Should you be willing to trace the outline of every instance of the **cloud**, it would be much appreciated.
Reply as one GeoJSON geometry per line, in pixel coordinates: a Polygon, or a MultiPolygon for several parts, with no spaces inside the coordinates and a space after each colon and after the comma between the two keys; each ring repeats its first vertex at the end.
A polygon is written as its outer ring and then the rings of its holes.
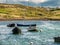
{"type": "Polygon", "coordinates": [[[0,0],[0,3],[3,3],[7,1],[7,2],[11,1],[10,2],[14,1],[12,2],[24,1],[30,1],[28,0],[0,0]]]}
{"type": "Polygon", "coordinates": [[[47,2],[42,3],[39,5],[44,6],[53,6],[54,7],[59,5],[57,3],[60,1],[56,0],[50,0],[47,2]]]}
{"type": "MultiPolygon", "coordinates": [[[[48,1],[54,1],[52,0],[0,0],[0,2],[11,1],[17,2],[20,1],[28,1],[36,3],[42,3],[48,1]]],[[[58,1],[59,0],[57,0],[57,1],[58,1]]]]}
{"type": "Polygon", "coordinates": [[[19,1],[30,1],[28,0],[12,0],[16,2],[19,1]]]}
{"type": "Polygon", "coordinates": [[[49,0],[28,0],[35,3],[42,3],[47,1],[49,0]]]}
{"type": "Polygon", "coordinates": [[[57,5],[60,6],[60,0],[58,0],[57,5]]]}
{"type": "Polygon", "coordinates": [[[0,0],[0,3],[4,3],[6,1],[4,0],[0,0]]]}
{"type": "Polygon", "coordinates": [[[49,0],[12,0],[16,2],[19,1],[28,1],[36,3],[41,3],[49,0]]]}
{"type": "Polygon", "coordinates": [[[35,3],[42,3],[47,1],[49,0],[0,0],[0,4],[2,2],[3,3],[7,1],[19,2],[20,1],[27,1],[35,3]]]}
{"type": "Polygon", "coordinates": [[[0,0],[0,3],[4,3],[15,4],[21,4],[28,5],[29,2],[30,7],[31,5],[36,6],[36,4],[39,6],[60,6],[60,0],[0,0]]]}

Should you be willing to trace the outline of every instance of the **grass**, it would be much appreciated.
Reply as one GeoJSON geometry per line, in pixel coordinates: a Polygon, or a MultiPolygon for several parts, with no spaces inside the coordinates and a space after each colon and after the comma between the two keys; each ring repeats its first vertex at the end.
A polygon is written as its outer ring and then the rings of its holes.
{"type": "Polygon", "coordinates": [[[36,18],[37,20],[39,16],[39,19],[44,18],[50,18],[55,19],[57,17],[59,20],[60,18],[60,9],[58,8],[52,9],[54,8],[51,9],[50,7],[48,11],[47,9],[49,8],[39,7],[31,7],[17,4],[0,4],[0,18],[4,18],[9,19],[14,18],[18,18],[27,17],[25,18],[32,17],[30,18],[34,17],[38,17],[36,18]]]}

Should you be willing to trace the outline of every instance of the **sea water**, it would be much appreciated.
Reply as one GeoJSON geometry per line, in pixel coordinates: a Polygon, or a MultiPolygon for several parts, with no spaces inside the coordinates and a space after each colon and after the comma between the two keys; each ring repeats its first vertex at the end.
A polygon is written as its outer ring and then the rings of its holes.
{"type": "Polygon", "coordinates": [[[0,45],[30,45],[31,42],[33,42],[33,45],[60,45],[59,43],[55,43],[53,38],[59,36],[60,36],[60,21],[47,21],[33,20],[31,21],[30,19],[29,21],[27,20],[23,21],[0,21],[0,45]],[[10,28],[12,27],[7,27],[8,23],[9,25],[10,23],[21,24],[36,24],[37,26],[36,27],[38,31],[39,32],[28,32],[28,28],[30,27],[18,27],[22,30],[22,34],[17,35],[13,35],[12,33],[12,29],[15,27],[10,28]],[[39,31],[42,30],[42,32],[39,31]]]}

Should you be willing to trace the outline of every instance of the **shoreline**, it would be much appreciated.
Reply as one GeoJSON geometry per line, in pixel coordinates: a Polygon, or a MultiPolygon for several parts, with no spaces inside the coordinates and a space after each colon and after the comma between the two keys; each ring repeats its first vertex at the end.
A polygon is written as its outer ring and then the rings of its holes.
{"type": "Polygon", "coordinates": [[[60,21],[60,19],[0,19],[0,21],[15,21],[26,20],[35,20],[46,21],[60,21]]]}

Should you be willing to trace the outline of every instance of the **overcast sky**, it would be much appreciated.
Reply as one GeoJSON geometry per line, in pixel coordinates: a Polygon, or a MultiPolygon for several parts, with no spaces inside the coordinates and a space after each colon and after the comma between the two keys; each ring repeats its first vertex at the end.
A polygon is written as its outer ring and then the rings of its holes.
{"type": "MultiPolygon", "coordinates": [[[[11,3],[12,2],[16,2],[14,3],[18,2],[22,2],[20,1],[25,2],[23,1],[28,2],[32,2],[36,4],[40,4],[44,6],[44,5],[47,6],[60,6],[60,0],[7,0],[8,1],[11,3]]],[[[0,0],[0,3],[6,3],[6,0],[2,0],[0,0]]]]}
{"type": "MultiPolygon", "coordinates": [[[[13,0],[15,2],[22,1],[28,1],[36,3],[42,3],[50,0],[13,0]]],[[[7,0],[0,0],[1,3],[7,0]]],[[[9,0],[11,1],[13,1],[11,0],[9,0]]]]}

